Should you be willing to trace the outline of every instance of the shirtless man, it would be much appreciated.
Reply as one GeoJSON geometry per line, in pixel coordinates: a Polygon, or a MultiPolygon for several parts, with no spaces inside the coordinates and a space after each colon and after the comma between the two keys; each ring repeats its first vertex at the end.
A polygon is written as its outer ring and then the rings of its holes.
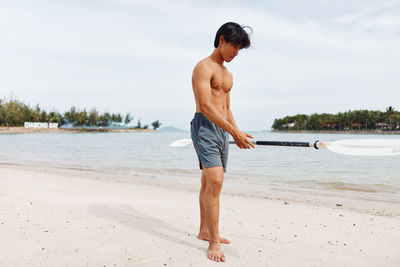
{"type": "Polygon", "coordinates": [[[200,205],[200,227],[198,239],[209,241],[208,256],[211,260],[223,262],[227,259],[221,249],[221,242],[229,245],[230,241],[219,236],[218,226],[219,218],[219,198],[227,162],[229,143],[229,133],[233,138],[237,146],[242,149],[248,149],[255,146],[247,139],[254,137],[238,129],[233,117],[230,107],[230,91],[233,85],[232,75],[224,65],[224,62],[230,62],[238,55],[239,49],[250,47],[250,41],[247,32],[237,23],[230,22],[221,26],[217,32],[214,44],[215,49],[210,56],[200,61],[194,68],[192,78],[192,84],[196,105],[196,112],[191,124],[191,134],[193,142],[199,161],[200,169],[202,169],[201,178],[201,187],[199,199],[200,205]]]}

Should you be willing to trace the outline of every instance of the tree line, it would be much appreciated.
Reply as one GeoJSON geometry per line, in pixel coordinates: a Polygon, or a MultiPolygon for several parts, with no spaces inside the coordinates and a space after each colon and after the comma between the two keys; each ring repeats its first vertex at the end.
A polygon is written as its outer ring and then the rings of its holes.
{"type": "Polygon", "coordinates": [[[386,131],[395,130],[400,130],[400,112],[396,111],[392,106],[388,106],[385,111],[381,111],[377,110],[373,111],[367,110],[357,110],[344,112],[340,112],[336,114],[326,114],[328,113],[319,114],[315,113],[310,115],[300,114],[293,116],[289,116],[279,119],[275,119],[272,126],[273,130],[295,130],[335,130],[339,131],[354,130],[382,130],[386,131]]]}
{"type": "MultiPolygon", "coordinates": [[[[140,118],[135,126],[127,127],[128,124],[133,121],[134,116],[129,113],[123,116],[119,113],[101,113],[94,108],[90,110],[82,109],[72,106],[69,110],[63,113],[52,111],[48,112],[40,107],[39,105],[32,107],[13,97],[9,99],[0,99],[0,126],[13,127],[23,126],[25,122],[45,122],[58,123],[60,127],[69,125],[77,128],[94,127],[120,127],[138,129],[148,129],[149,125],[145,123],[143,126],[140,118]]],[[[161,121],[157,120],[150,124],[154,130],[158,129],[161,125],[161,121]]]]}

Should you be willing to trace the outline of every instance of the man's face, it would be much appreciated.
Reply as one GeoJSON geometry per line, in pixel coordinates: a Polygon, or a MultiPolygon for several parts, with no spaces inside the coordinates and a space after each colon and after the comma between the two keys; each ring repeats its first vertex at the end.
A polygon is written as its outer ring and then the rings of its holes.
{"type": "Polygon", "coordinates": [[[221,48],[221,54],[224,60],[224,61],[229,62],[231,61],[237,56],[240,49],[240,47],[232,43],[227,42],[224,40],[223,40],[221,48]]]}

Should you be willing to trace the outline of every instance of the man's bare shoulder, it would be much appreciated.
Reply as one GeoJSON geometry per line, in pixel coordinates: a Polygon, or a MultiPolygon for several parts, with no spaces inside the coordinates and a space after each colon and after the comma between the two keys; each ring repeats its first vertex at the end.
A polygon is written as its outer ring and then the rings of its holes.
{"type": "Polygon", "coordinates": [[[208,57],[199,61],[196,65],[193,71],[193,73],[200,73],[207,74],[211,74],[214,72],[215,68],[215,63],[212,61],[211,61],[209,57],[208,57]]]}

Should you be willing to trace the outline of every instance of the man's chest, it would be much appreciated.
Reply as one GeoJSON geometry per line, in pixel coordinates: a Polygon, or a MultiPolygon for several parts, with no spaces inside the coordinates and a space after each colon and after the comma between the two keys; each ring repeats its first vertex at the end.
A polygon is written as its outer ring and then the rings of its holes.
{"type": "Polygon", "coordinates": [[[226,93],[230,91],[233,85],[233,81],[232,76],[228,71],[219,71],[214,73],[210,82],[210,84],[213,89],[220,90],[224,91],[226,93]]]}

